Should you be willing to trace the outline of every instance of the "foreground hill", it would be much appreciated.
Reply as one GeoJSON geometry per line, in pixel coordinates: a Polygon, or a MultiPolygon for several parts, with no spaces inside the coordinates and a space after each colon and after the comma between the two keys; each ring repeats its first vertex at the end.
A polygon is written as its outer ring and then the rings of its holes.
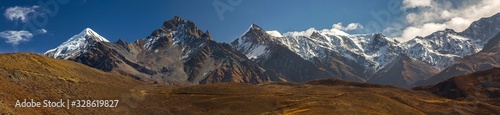
{"type": "Polygon", "coordinates": [[[126,77],[114,74],[106,73],[79,63],[55,59],[40,55],[28,53],[20,53],[18,54],[0,54],[0,113],[31,114],[69,114],[92,113],[100,114],[115,113],[125,113],[126,102],[122,101],[121,108],[91,109],[84,109],[72,108],[68,110],[65,108],[14,108],[16,100],[33,99],[36,101],[41,101],[47,99],[54,100],[65,99],[125,99],[131,96],[133,87],[143,84],[136,80],[126,77]]]}
{"type": "Polygon", "coordinates": [[[105,72],[75,62],[49,58],[41,55],[26,53],[18,54],[0,54],[0,107],[0,113],[15,114],[333,114],[389,114],[393,113],[414,114],[500,114],[500,107],[481,101],[474,102],[454,100],[440,97],[425,91],[416,91],[385,85],[380,85],[334,80],[330,79],[313,81],[304,83],[262,83],[258,85],[243,83],[221,83],[191,86],[170,86],[146,84],[132,78],[105,72]],[[14,108],[15,100],[27,98],[37,100],[49,99],[53,100],[66,99],[119,99],[120,103],[117,108],[14,108]],[[481,105],[474,108],[473,105],[481,105]]]}
{"type": "Polygon", "coordinates": [[[453,99],[473,101],[481,101],[488,102],[493,105],[500,106],[500,68],[495,68],[490,70],[477,72],[465,75],[454,77],[434,85],[417,87],[413,89],[420,90],[424,90],[432,93],[442,97],[453,99]]]}

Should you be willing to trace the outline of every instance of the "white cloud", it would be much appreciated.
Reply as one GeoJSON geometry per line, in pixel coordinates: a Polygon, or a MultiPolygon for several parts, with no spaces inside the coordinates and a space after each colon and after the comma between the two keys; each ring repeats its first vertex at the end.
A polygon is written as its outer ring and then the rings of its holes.
{"type": "Polygon", "coordinates": [[[420,27],[415,27],[411,26],[404,29],[402,34],[402,38],[413,38],[417,36],[423,36],[428,35],[436,31],[437,30],[441,30],[446,29],[446,25],[445,24],[431,23],[427,23],[420,27]]]}
{"type": "Polygon", "coordinates": [[[345,27],[343,26],[341,22],[335,24],[334,25],[333,23],[332,28],[335,29],[346,31],[349,31],[358,29],[362,29],[363,27],[361,24],[357,23],[351,23],[349,24],[345,27]]]}
{"type": "Polygon", "coordinates": [[[449,28],[453,28],[457,30],[462,31],[469,27],[470,25],[473,21],[474,20],[467,19],[460,17],[455,17],[453,18],[444,24],[448,25],[449,28]]]}
{"type": "Polygon", "coordinates": [[[340,22],[335,24],[334,25],[333,23],[332,28],[339,29],[339,30],[343,29],[342,23],[340,22]]]}
{"type": "Polygon", "coordinates": [[[347,31],[351,30],[362,29],[363,27],[361,24],[357,23],[351,23],[347,25],[347,26],[343,29],[347,31]]]}
{"type": "Polygon", "coordinates": [[[304,31],[300,31],[288,32],[283,35],[287,36],[307,36],[307,37],[312,35],[313,32],[318,31],[314,28],[309,28],[308,30],[304,31]]]}
{"type": "MultiPolygon", "coordinates": [[[[333,28],[331,29],[323,29],[318,31],[321,33],[333,35],[341,35],[345,36],[350,35],[345,32],[344,31],[333,28]]],[[[310,36],[312,34],[311,32],[310,36]]]]}
{"type": "Polygon", "coordinates": [[[41,29],[37,31],[39,35],[40,34],[44,34],[48,32],[46,29],[41,29]]]}
{"type": "Polygon", "coordinates": [[[416,8],[411,10],[407,10],[407,14],[404,14],[403,21],[406,24],[395,26],[390,26],[383,31],[386,32],[391,32],[385,34],[392,35],[396,35],[393,33],[400,33],[399,36],[391,36],[393,37],[400,38],[401,41],[406,41],[412,39],[417,36],[426,36],[436,31],[442,30],[446,28],[454,29],[455,31],[460,32],[464,30],[469,27],[472,22],[484,17],[489,17],[500,12],[500,0],[473,0],[451,1],[444,1],[422,0],[404,0],[402,8],[405,9],[412,8],[416,8]]]}
{"type": "Polygon", "coordinates": [[[270,34],[272,36],[279,37],[283,37],[280,32],[279,32],[276,30],[272,30],[270,31],[266,31],[266,33],[270,34]]]}
{"type": "Polygon", "coordinates": [[[432,0],[403,0],[403,8],[410,8],[425,7],[430,6],[432,4],[432,0]]]}
{"type": "Polygon", "coordinates": [[[5,18],[6,18],[12,21],[18,20],[18,19],[22,21],[22,22],[26,22],[29,18],[29,14],[32,13],[36,13],[36,9],[40,7],[38,6],[34,5],[36,6],[28,7],[22,7],[16,6],[7,8],[4,14],[5,18]]]}
{"type": "MultiPolygon", "coordinates": [[[[323,34],[334,35],[341,35],[345,36],[349,35],[349,34],[341,30],[339,30],[339,28],[335,26],[336,24],[334,24],[331,29],[327,29],[317,30],[314,28],[309,28],[308,30],[304,31],[297,31],[289,32],[282,34],[285,36],[304,36],[308,37],[312,35],[314,32],[318,32],[323,34]]],[[[336,23],[338,24],[340,23],[336,23]]],[[[344,28],[343,26],[342,28],[344,28]]]]}
{"type": "Polygon", "coordinates": [[[15,46],[16,44],[17,46],[20,42],[29,41],[33,36],[33,34],[28,31],[23,31],[25,30],[17,31],[10,30],[6,31],[0,32],[0,37],[4,39],[6,39],[6,43],[9,43],[15,46]]]}

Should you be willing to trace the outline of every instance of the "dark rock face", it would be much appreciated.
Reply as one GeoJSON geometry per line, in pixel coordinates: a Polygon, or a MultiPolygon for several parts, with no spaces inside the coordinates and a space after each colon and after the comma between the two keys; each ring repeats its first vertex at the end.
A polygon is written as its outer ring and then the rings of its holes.
{"type": "Polygon", "coordinates": [[[105,71],[115,72],[149,82],[153,83],[176,84],[184,85],[187,84],[204,84],[222,82],[232,82],[259,83],[269,81],[282,81],[274,73],[266,71],[258,65],[247,58],[228,44],[213,41],[209,33],[202,31],[195,26],[194,22],[184,20],[179,17],[174,17],[172,20],[166,21],[160,29],[153,31],[151,35],[143,39],[130,43],[120,40],[114,43],[104,42],[98,42],[88,51],[76,57],[69,59],[105,71]]]}
{"type": "Polygon", "coordinates": [[[323,78],[333,78],[335,77],[325,70],[320,70],[319,67],[308,61],[303,59],[283,46],[275,44],[270,44],[269,46],[270,54],[266,57],[258,58],[254,60],[257,63],[267,70],[276,73],[280,76],[284,78],[288,81],[295,82],[301,82],[313,80],[323,78]]]}
{"type": "Polygon", "coordinates": [[[425,77],[431,76],[436,74],[436,73],[440,71],[436,69],[429,66],[422,62],[414,60],[404,55],[402,55],[395,60],[397,61],[392,62],[392,63],[376,73],[374,75],[368,82],[372,83],[385,84],[389,84],[402,87],[405,88],[412,88],[411,84],[413,84],[417,82],[425,79],[425,77]]]}
{"type": "Polygon", "coordinates": [[[322,58],[315,58],[313,59],[313,63],[318,66],[320,70],[324,70],[328,71],[330,75],[342,80],[353,81],[360,81],[364,82],[366,76],[364,73],[364,67],[353,60],[348,59],[335,52],[327,52],[325,58],[321,59],[322,58]]]}

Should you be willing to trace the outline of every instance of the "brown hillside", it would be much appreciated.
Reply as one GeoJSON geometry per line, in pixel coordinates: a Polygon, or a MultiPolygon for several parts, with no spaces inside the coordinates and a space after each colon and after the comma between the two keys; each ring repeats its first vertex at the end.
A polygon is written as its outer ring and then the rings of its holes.
{"type": "Polygon", "coordinates": [[[465,100],[482,101],[487,102],[494,105],[500,106],[500,68],[495,68],[490,70],[477,72],[465,75],[454,77],[434,85],[417,87],[413,89],[419,90],[423,90],[431,92],[439,96],[452,99],[465,100]]]}
{"type": "Polygon", "coordinates": [[[305,83],[270,83],[255,85],[240,83],[223,83],[163,89],[158,88],[150,91],[155,93],[147,93],[143,101],[139,106],[143,106],[145,111],[134,111],[133,114],[485,114],[500,113],[500,107],[481,102],[476,103],[465,101],[457,101],[449,99],[441,98],[430,93],[415,91],[399,88],[392,86],[350,82],[338,80],[327,79],[325,80],[318,80],[305,83]],[[476,104],[482,105],[477,108],[470,108],[476,104]]]}
{"type": "MultiPolygon", "coordinates": [[[[125,108],[85,109],[72,108],[68,110],[65,108],[14,108],[16,100],[33,99],[36,101],[41,101],[47,99],[54,100],[65,99],[124,99],[131,96],[134,91],[130,90],[135,86],[143,85],[142,83],[128,77],[124,77],[119,75],[106,73],[96,69],[74,62],[55,59],[40,55],[28,53],[20,53],[18,54],[0,54],[0,113],[33,114],[69,114],[92,113],[99,114],[116,113],[118,114],[123,113],[125,108]]],[[[126,107],[126,101],[118,106],[126,107]]]]}
{"type": "Polygon", "coordinates": [[[221,83],[191,86],[168,86],[145,84],[129,77],[108,73],[74,62],[49,58],[41,55],[26,53],[18,54],[0,54],[0,113],[15,114],[225,114],[500,114],[500,107],[482,102],[458,101],[439,97],[427,92],[409,90],[386,85],[379,85],[327,79],[313,81],[305,83],[265,83],[257,85],[242,83],[221,83]],[[39,101],[46,99],[56,100],[61,99],[119,99],[120,103],[117,108],[14,108],[15,100],[27,98],[39,101]],[[476,108],[471,107],[474,105],[481,105],[476,108]]]}

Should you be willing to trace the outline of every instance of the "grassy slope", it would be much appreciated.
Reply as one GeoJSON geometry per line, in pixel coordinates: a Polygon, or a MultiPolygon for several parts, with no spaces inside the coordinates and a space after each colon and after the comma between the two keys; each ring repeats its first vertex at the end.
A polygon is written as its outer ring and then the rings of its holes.
{"type": "Polygon", "coordinates": [[[115,112],[117,113],[124,112],[124,108],[104,109],[78,109],[78,108],[67,110],[64,108],[14,108],[16,100],[33,99],[37,101],[41,101],[45,99],[57,100],[62,99],[120,99],[124,97],[129,97],[134,92],[130,90],[134,87],[143,84],[132,79],[118,75],[106,73],[96,69],[85,66],[85,65],[73,62],[49,58],[44,56],[28,53],[22,53],[18,54],[0,54],[0,113],[34,114],[51,113],[71,114],[80,113],[100,113],[115,112]]]}
{"type": "Polygon", "coordinates": [[[443,113],[454,114],[461,113],[468,114],[472,113],[481,114],[499,112],[499,107],[480,102],[479,108],[471,108],[474,103],[463,101],[457,101],[438,97],[430,93],[421,91],[415,91],[384,85],[378,85],[331,80],[321,80],[298,84],[292,83],[267,83],[256,85],[237,83],[223,83],[204,85],[177,87],[179,86],[161,86],[144,84],[130,78],[97,70],[78,63],[50,58],[36,54],[23,53],[19,54],[0,54],[0,113],[33,114],[113,114],[236,114],[348,114],[356,113],[361,114],[367,113],[374,114],[416,114],[443,113]],[[63,108],[14,108],[15,100],[24,98],[37,100],[48,99],[120,99],[120,104],[118,108],[72,108],[68,110],[63,108]]]}
{"type": "Polygon", "coordinates": [[[469,74],[454,77],[434,85],[417,87],[413,90],[418,90],[427,91],[439,96],[452,99],[463,100],[478,100],[490,103],[490,104],[500,106],[500,68],[495,68],[489,70],[476,72],[469,74]]]}
{"type": "Polygon", "coordinates": [[[457,101],[438,97],[427,92],[408,90],[391,86],[357,83],[334,80],[319,80],[311,82],[299,84],[291,83],[271,83],[256,85],[232,83],[224,83],[173,88],[149,90],[156,93],[147,93],[140,106],[149,106],[153,108],[134,109],[142,111],[134,111],[135,114],[145,113],[152,114],[232,114],[236,113],[253,114],[460,114],[475,114],[498,113],[500,108],[485,103],[479,102],[480,108],[472,108],[475,103],[464,101],[457,101]],[[153,101],[159,99],[159,103],[153,101]]]}

